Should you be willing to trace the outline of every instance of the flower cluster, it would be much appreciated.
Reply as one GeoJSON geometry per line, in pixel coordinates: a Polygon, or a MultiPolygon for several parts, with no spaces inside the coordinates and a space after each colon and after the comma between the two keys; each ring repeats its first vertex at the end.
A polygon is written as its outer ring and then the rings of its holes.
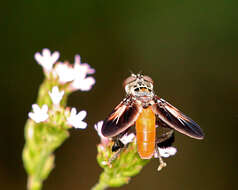
{"type": "Polygon", "coordinates": [[[46,122],[51,119],[50,115],[55,115],[53,113],[56,109],[61,110],[66,118],[66,124],[73,127],[83,129],[87,128],[87,123],[83,121],[87,114],[87,113],[84,109],[77,114],[76,108],[72,108],[70,113],[68,109],[64,110],[60,103],[65,95],[76,90],[89,91],[95,83],[95,79],[91,76],[87,76],[95,73],[95,69],[91,68],[87,63],[81,63],[80,56],[76,54],[74,64],[72,65],[68,62],[57,62],[60,56],[59,52],[55,51],[56,52],[51,53],[49,49],[43,49],[42,54],[37,52],[34,57],[38,64],[42,66],[47,79],[50,84],[55,84],[52,88],[48,90],[48,94],[53,104],[53,109],[47,109],[51,105],[44,104],[40,109],[40,105],[34,104],[32,106],[33,111],[28,114],[29,118],[30,118],[37,123],[46,122]]]}
{"type": "Polygon", "coordinates": [[[28,190],[41,190],[43,182],[54,168],[54,152],[69,136],[69,129],[73,127],[79,129],[84,129],[88,126],[84,120],[87,114],[88,113],[84,110],[77,112],[76,108],[70,108],[66,105],[68,96],[73,92],[77,90],[88,91],[92,88],[95,83],[95,79],[91,76],[96,71],[86,63],[81,63],[79,55],[75,55],[75,60],[72,65],[68,62],[59,62],[58,60],[60,56],[59,52],[55,52],[51,53],[49,49],[43,49],[42,53],[37,52],[35,55],[35,59],[38,64],[42,66],[45,76],[43,83],[40,86],[36,103],[32,105],[32,111],[28,113],[29,118],[26,123],[25,128],[25,138],[26,142],[23,151],[23,158],[24,166],[28,174],[28,190]]]}
{"type": "MultiPolygon", "coordinates": [[[[76,108],[72,108],[69,116],[67,116],[67,123],[68,125],[78,129],[84,129],[87,127],[87,123],[82,120],[87,116],[87,112],[84,110],[81,111],[77,114],[76,108]]],[[[48,110],[48,106],[45,104],[44,104],[41,109],[39,106],[40,105],[34,104],[32,106],[33,111],[28,114],[29,118],[30,118],[37,123],[44,122],[46,122],[49,117],[48,110]]],[[[53,99],[52,97],[52,101],[54,101],[53,99]]],[[[68,115],[67,113],[66,111],[66,115],[68,115]]]]}
{"type": "Polygon", "coordinates": [[[57,62],[59,58],[59,52],[55,52],[51,53],[49,49],[43,49],[42,53],[41,55],[38,51],[35,55],[35,58],[38,63],[42,66],[47,77],[48,76],[52,73],[54,78],[58,78],[59,83],[62,84],[69,83],[68,90],[71,91],[79,90],[84,91],[89,91],[95,83],[95,79],[92,77],[87,75],[93,74],[95,73],[95,69],[91,68],[87,63],[81,63],[80,55],[76,55],[75,58],[74,64],[72,65],[68,62],[57,62]]]}

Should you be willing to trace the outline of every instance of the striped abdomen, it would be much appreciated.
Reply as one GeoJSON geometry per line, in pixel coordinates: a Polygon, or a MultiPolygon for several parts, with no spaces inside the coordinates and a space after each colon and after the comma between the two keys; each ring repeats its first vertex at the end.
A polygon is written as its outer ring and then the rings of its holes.
{"type": "Polygon", "coordinates": [[[155,138],[156,134],[155,125],[155,115],[150,106],[149,108],[143,109],[138,118],[136,121],[136,128],[137,146],[138,152],[141,158],[144,159],[149,159],[153,156],[155,147],[155,138]]]}

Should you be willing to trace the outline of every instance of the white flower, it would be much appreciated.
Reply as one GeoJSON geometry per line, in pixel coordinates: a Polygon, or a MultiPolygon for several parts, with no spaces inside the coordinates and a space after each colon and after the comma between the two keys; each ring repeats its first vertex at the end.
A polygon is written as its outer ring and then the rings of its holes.
{"type": "Polygon", "coordinates": [[[46,72],[47,72],[51,71],[54,63],[58,60],[60,55],[59,52],[56,51],[51,54],[50,50],[46,48],[42,50],[42,56],[39,52],[35,53],[35,59],[38,63],[39,64],[43,67],[46,72]]]}
{"type": "Polygon", "coordinates": [[[53,87],[51,93],[49,90],[49,94],[54,105],[59,105],[60,102],[64,94],[64,91],[59,91],[59,90],[58,86],[55,86],[53,87]]]}
{"type": "Polygon", "coordinates": [[[134,133],[130,133],[129,136],[126,132],[126,134],[121,137],[123,138],[120,138],[120,141],[125,145],[126,145],[131,142],[132,142],[135,137],[135,134],[134,133]]]}
{"type": "Polygon", "coordinates": [[[172,156],[174,156],[176,154],[177,150],[176,148],[171,146],[172,147],[162,148],[158,147],[160,148],[158,148],[160,156],[164,157],[165,158],[172,156]]]}
{"type": "Polygon", "coordinates": [[[95,130],[97,131],[99,136],[102,138],[107,138],[103,136],[101,132],[102,127],[103,125],[103,121],[101,121],[97,122],[94,126],[95,130]]]}
{"type": "Polygon", "coordinates": [[[80,79],[79,78],[74,80],[71,84],[71,86],[72,90],[76,90],[87,91],[91,90],[92,87],[95,83],[95,79],[92,77],[89,77],[80,79]]]}
{"type": "Polygon", "coordinates": [[[76,108],[72,108],[71,111],[70,115],[67,119],[68,124],[74,127],[75,128],[85,129],[87,127],[87,123],[83,121],[82,120],[86,117],[87,113],[85,110],[81,111],[77,114],[76,108]]]}
{"type": "Polygon", "coordinates": [[[48,117],[47,111],[48,113],[48,107],[45,103],[42,107],[41,109],[37,104],[33,104],[32,106],[33,110],[33,112],[30,112],[28,115],[29,117],[37,123],[39,123],[47,120],[49,116],[48,117]]]}
{"type": "Polygon", "coordinates": [[[79,72],[84,74],[84,78],[87,74],[93,74],[95,73],[95,69],[91,68],[89,64],[85,63],[82,63],[81,65],[81,60],[80,55],[76,55],[75,58],[74,66],[75,70],[78,70],[79,72]]]}
{"type": "Polygon", "coordinates": [[[89,74],[91,74],[95,73],[95,69],[92,68],[86,63],[81,64],[79,55],[76,55],[75,57],[75,61],[73,66],[67,62],[63,63],[60,62],[56,64],[55,68],[54,66],[53,74],[59,77],[59,82],[63,84],[69,82],[71,82],[69,88],[69,89],[73,91],[78,90],[85,91],[89,91],[95,83],[95,79],[92,77],[88,77],[89,74]]]}
{"type": "Polygon", "coordinates": [[[95,79],[92,77],[87,77],[87,75],[95,73],[95,69],[92,68],[86,63],[81,64],[80,57],[81,56],[77,55],[75,56],[74,71],[74,80],[71,84],[71,89],[74,90],[89,91],[95,83],[95,79]]]}
{"type": "Polygon", "coordinates": [[[105,145],[109,142],[109,138],[103,136],[101,130],[102,130],[103,122],[104,121],[100,121],[94,125],[94,127],[98,134],[101,140],[101,142],[104,146],[105,145]]]}
{"type": "Polygon", "coordinates": [[[63,84],[74,80],[75,76],[75,73],[73,68],[72,65],[71,65],[67,62],[63,63],[59,62],[59,64],[58,62],[54,68],[54,71],[59,78],[59,82],[63,84]]]}

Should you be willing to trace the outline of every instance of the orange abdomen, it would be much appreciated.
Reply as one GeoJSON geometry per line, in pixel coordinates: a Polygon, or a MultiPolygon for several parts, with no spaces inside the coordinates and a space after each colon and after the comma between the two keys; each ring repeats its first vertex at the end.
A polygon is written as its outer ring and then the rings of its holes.
{"type": "Polygon", "coordinates": [[[145,109],[144,108],[136,121],[136,130],[137,146],[138,152],[141,158],[144,159],[149,159],[153,156],[155,147],[155,138],[156,134],[155,125],[155,115],[152,110],[151,107],[149,107],[145,109]]]}

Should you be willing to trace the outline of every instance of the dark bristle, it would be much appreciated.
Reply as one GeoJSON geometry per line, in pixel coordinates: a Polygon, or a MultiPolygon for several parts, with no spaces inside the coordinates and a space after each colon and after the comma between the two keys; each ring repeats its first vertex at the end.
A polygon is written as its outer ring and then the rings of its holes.
{"type": "Polygon", "coordinates": [[[157,144],[158,146],[158,147],[162,148],[166,148],[172,146],[173,142],[174,144],[175,139],[174,132],[169,138],[157,144]]]}
{"type": "Polygon", "coordinates": [[[113,145],[112,148],[112,152],[115,152],[124,147],[124,145],[120,140],[116,140],[113,145]]]}

